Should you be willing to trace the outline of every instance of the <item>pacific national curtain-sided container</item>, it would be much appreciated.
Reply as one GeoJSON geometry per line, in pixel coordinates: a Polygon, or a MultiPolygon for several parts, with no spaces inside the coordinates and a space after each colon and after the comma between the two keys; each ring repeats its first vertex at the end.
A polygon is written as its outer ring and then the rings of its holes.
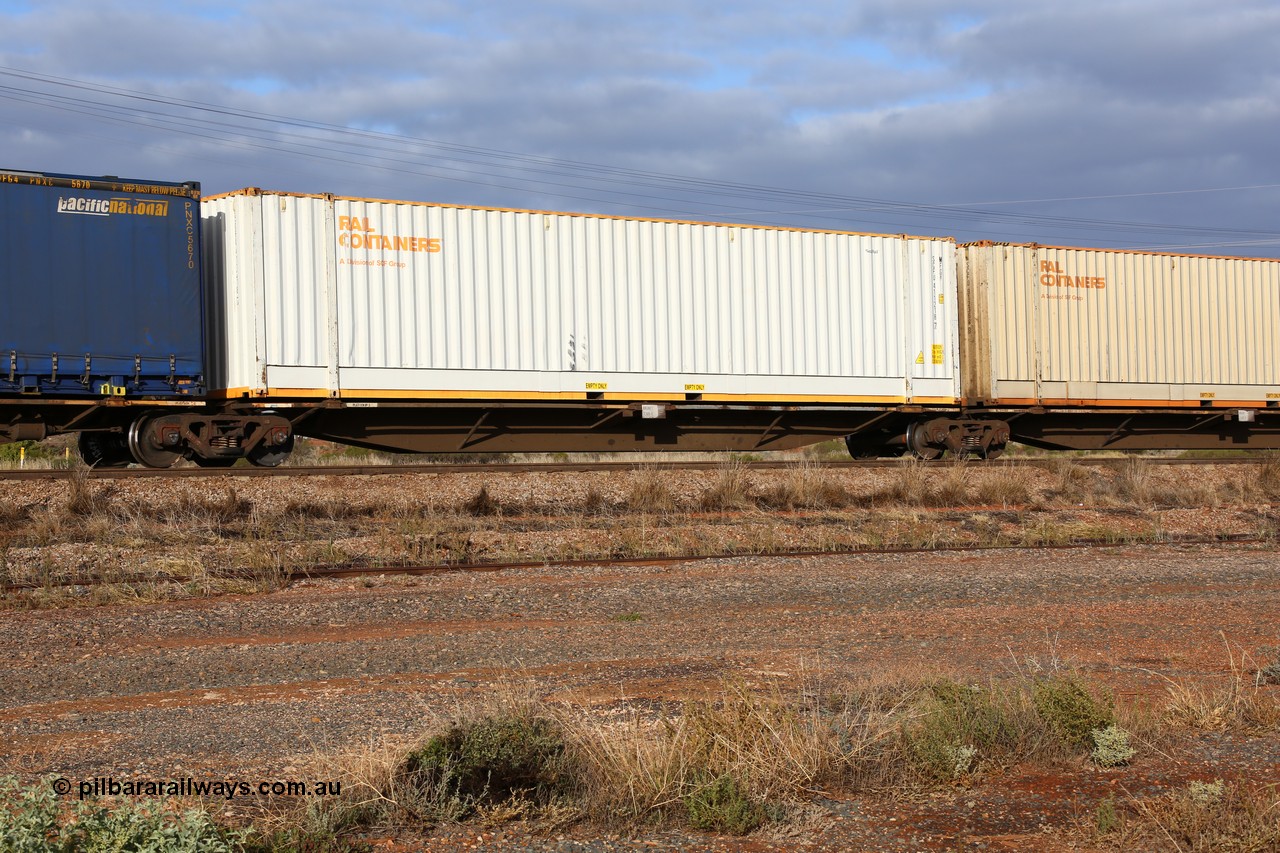
{"type": "Polygon", "coordinates": [[[0,314],[0,393],[103,396],[148,395],[156,397],[203,394],[203,327],[201,309],[199,183],[150,182],[31,173],[0,172],[0,277],[5,287],[5,302],[0,314]]]}

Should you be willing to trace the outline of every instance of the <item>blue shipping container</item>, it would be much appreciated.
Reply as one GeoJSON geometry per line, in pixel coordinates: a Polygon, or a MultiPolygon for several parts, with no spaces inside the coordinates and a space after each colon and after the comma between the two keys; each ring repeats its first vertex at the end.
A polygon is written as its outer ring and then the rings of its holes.
{"type": "Polygon", "coordinates": [[[203,304],[200,253],[199,184],[138,181],[0,170],[0,394],[59,396],[182,396],[203,394],[203,304]]]}

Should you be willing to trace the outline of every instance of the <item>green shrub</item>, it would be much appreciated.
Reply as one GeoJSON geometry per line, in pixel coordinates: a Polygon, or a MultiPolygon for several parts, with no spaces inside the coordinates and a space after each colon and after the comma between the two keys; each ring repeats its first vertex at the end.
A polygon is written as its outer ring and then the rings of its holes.
{"type": "Polygon", "coordinates": [[[229,853],[242,849],[245,833],[220,827],[203,810],[191,809],[178,814],[168,811],[156,800],[123,801],[109,804],[96,800],[78,801],[65,809],[47,780],[34,786],[22,787],[13,776],[0,780],[0,848],[10,853],[166,853],[229,853]]]}
{"type": "Polygon", "coordinates": [[[0,444],[0,464],[15,465],[25,456],[26,462],[40,461],[50,467],[68,467],[72,461],[79,457],[72,455],[69,459],[63,448],[52,446],[46,443],[28,440],[0,444]]]}
{"type": "Polygon", "coordinates": [[[1113,796],[1108,796],[1098,803],[1094,818],[1095,829],[1099,834],[1104,835],[1119,830],[1123,823],[1113,796]]]}
{"type": "Polygon", "coordinates": [[[1114,725],[1096,730],[1091,733],[1095,745],[1091,755],[1093,762],[1101,767],[1115,767],[1125,765],[1135,755],[1136,751],[1130,744],[1130,734],[1126,730],[1114,725]]]}
{"type": "Polygon", "coordinates": [[[0,778],[0,848],[13,853],[40,853],[47,850],[61,848],[49,846],[48,839],[57,837],[59,829],[58,812],[60,803],[48,783],[23,789],[14,777],[0,778]]]}
{"type": "Polygon", "coordinates": [[[684,797],[683,802],[688,812],[690,825],[699,830],[744,835],[757,828],[765,822],[767,816],[764,806],[750,797],[744,788],[730,775],[726,774],[707,784],[699,787],[684,797]]]}
{"type": "Polygon", "coordinates": [[[423,747],[409,756],[405,769],[413,785],[427,794],[427,798],[446,806],[444,817],[463,819],[472,814],[477,806],[506,802],[516,798],[526,798],[542,805],[570,794],[573,779],[562,731],[557,723],[545,718],[512,714],[456,723],[444,733],[431,738],[423,747]]]}
{"type": "Polygon", "coordinates": [[[950,781],[972,771],[982,758],[1014,752],[1022,739],[1021,728],[1006,697],[996,689],[964,685],[945,679],[929,686],[918,719],[904,731],[913,763],[925,775],[939,781],[950,781]]]}
{"type": "Polygon", "coordinates": [[[1037,713],[1051,729],[1073,748],[1080,751],[1091,751],[1095,746],[1093,732],[1115,725],[1114,702],[1109,693],[1099,697],[1090,692],[1078,677],[1070,675],[1037,681],[1033,689],[1033,699],[1037,713]]]}

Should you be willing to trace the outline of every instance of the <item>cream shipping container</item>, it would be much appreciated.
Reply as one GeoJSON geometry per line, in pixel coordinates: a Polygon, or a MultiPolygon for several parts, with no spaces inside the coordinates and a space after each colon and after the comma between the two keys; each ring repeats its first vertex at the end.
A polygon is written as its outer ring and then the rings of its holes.
{"type": "Polygon", "coordinates": [[[656,423],[623,441],[566,439],[565,449],[640,447],[675,441],[698,447],[791,446],[850,432],[888,406],[955,407],[960,396],[953,240],[468,207],[245,190],[205,200],[206,282],[216,352],[210,353],[210,390],[228,399],[332,400],[325,418],[350,407],[387,409],[359,414],[370,430],[363,443],[399,449],[473,449],[478,438],[504,450],[520,447],[497,423],[526,415],[522,428],[531,426],[532,407],[562,404],[545,428],[573,432],[601,420],[601,404],[611,404],[611,419],[679,420],[684,433],[736,419],[739,437],[696,442],[664,436],[656,423]],[[724,416],[734,407],[759,407],[756,416],[724,416]],[[805,410],[781,417],[762,408],[805,410]],[[480,424],[475,401],[490,403],[480,424]],[[407,406],[436,406],[429,417],[407,406]],[[578,428],[560,423],[573,410],[578,428]]]}
{"type": "MultiPolygon", "coordinates": [[[[963,386],[967,403],[996,407],[1068,407],[1099,412],[1204,409],[1212,413],[1182,422],[1188,427],[1198,424],[1221,432],[1242,418],[1248,423],[1280,403],[1280,261],[1032,245],[982,243],[959,247],[958,274],[961,295],[963,386]]],[[[1115,432],[1112,445],[1127,446],[1121,437],[1160,428],[1164,421],[1130,417],[1130,426],[1115,416],[1095,422],[1115,432]]],[[[1076,419],[1069,427],[1078,433],[1089,420],[1076,419]]],[[[1173,435],[1167,446],[1185,446],[1173,435]]]]}

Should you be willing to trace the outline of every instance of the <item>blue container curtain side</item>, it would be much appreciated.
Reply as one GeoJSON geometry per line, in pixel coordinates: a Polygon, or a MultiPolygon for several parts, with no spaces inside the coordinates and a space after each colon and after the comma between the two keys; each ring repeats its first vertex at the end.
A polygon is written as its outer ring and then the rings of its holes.
{"type": "Polygon", "coordinates": [[[184,397],[204,394],[203,287],[200,254],[200,193],[199,184],[125,180],[0,170],[0,280],[4,296],[0,312],[0,394],[109,397],[184,397]]]}

